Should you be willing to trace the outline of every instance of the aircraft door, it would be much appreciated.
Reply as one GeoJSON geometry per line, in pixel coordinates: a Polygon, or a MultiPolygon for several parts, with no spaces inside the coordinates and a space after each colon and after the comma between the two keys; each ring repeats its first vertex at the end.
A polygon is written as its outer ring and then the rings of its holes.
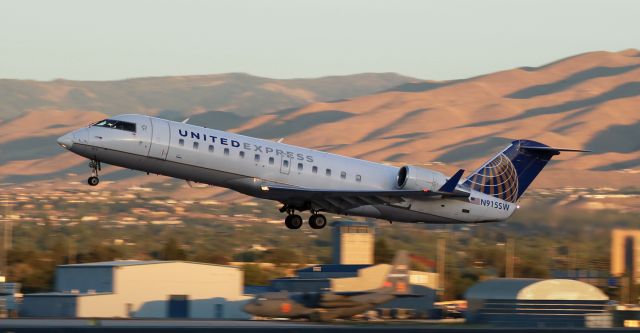
{"type": "Polygon", "coordinates": [[[287,176],[290,172],[291,164],[291,158],[289,158],[286,154],[282,154],[281,156],[281,160],[280,171],[282,174],[287,174],[287,176]]]}
{"type": "Polygon", "coordinates": [[[169,122],[165,120],[161,119],[154,118],[150,118],[152,125],[152,136],[151,145],[148,156],[151,157],[163,160],[166,160],[168,153],[170,142],[170,138],[171,134],[169,122]]]}

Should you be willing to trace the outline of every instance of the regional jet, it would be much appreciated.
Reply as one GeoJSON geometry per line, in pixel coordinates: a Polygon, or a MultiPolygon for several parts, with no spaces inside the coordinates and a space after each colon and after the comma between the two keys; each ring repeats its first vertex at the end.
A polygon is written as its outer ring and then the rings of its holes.
{"type": "Polygon", "coordinates": [[[90,160],[91,175],[88,179],[88,185],[95,186],[100,182],[98,176],[102,162],[122,167],[231,189],[250,196],[277,201],[283,204],[279,211],[287,214],[284,223],[289,229],[300,229],[304,220],[296,212],[310,211],[308,223],[311,228],[322,229],[328,221],[322,213],[358,216],[401,222],[430,223],[475,223],[501,221],[510,217],[516,210],[518,201],[531,183],[551,158],[563,151],[577,151],[581,150],[555,148],[530,140],[516,140],[463,180],[463,169],[448,177],[437,171],[410,165],[399,167],[377,163],[242,135],[144,115],[128,114],[102,120],[91,125],[68,133],[57,140],[60,146],[90,160]]]}
{"type": "Polygon", "coordinates": [[[407,251],[399,251],[394,258],[389,272],[378,288],[364,291],[338,292],[329,291],[325,292],[310,292],[306,293],[296,292],[290,293],[286,291],[274,292],[261,294],[245,305],[243,309],[247,312],[256,316],[274,318],[288,318],[293,319],[304,318],[316,321],[326,321],[341,318],[349,318],[355,315],[363,313],[398,297],[418,297],[422,295],[410,294],[409,263],[409,257],[407,251]]]}

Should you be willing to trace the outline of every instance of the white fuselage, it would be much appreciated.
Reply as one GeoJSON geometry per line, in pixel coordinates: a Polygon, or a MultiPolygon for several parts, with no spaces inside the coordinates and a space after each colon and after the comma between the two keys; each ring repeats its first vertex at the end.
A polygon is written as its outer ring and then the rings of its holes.
{"type": "MultiPolygon", "coordinates": [[[[256,197],[281,201],[260,188],[266,184],[280,184],[302,188],[332,190],[398,190],[397,177],[399,168],[391,166],[290,145],[163,119],[140,115],[121,115],[111,119],[128,121],[136,124],[136,130],[132,132],[118,129],[92,126],[74,131],[60,138],[60,144],[75,153],[91,159],[127,168],[228,188],[256,197]]],[[[515,210],[516,204],[501,200],[473,190],[469,198],[444,198],[406,199],[401,202],[365,205],[333,213],[362,216],[402,222],[449,223],[487,222],[507,219],[515,210]]],[[[446,181],[446,177],[439,172],[427,170],[429,181],[424,189],[434,191],[446,181]]]]}

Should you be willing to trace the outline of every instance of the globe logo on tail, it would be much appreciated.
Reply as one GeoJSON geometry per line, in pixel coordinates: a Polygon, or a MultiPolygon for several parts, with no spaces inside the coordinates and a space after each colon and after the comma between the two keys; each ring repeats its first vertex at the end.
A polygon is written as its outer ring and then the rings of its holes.
{"type": "Polygon", "coordinates": [[[471,189],[487,194],[502,200],[515,203],[518,197],[518,177],[514,166],[510,159],[503,154],[501,154],[476,171],[472,175],[468,177],[469,184],[471,189]]]}

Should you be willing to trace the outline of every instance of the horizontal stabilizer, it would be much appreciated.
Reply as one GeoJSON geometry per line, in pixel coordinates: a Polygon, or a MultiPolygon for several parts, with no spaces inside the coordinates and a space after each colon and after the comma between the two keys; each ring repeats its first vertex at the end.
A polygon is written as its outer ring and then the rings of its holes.
{"type": "Polygon", "coordinates": [[[453,192],[457,186],[465,170],[461,169],[455,173],[438,191],[440,192],[449,193],[453,192]]]}
{"type": "Polygon", "coordinates": [[[572,149],[562,148],[547,147],[533,146],[521,146],[520,149],[522,150],[536,152],[547,152],[556,155],[560,154],[562,152],[592,152],[589,150],[572,149]]]}

